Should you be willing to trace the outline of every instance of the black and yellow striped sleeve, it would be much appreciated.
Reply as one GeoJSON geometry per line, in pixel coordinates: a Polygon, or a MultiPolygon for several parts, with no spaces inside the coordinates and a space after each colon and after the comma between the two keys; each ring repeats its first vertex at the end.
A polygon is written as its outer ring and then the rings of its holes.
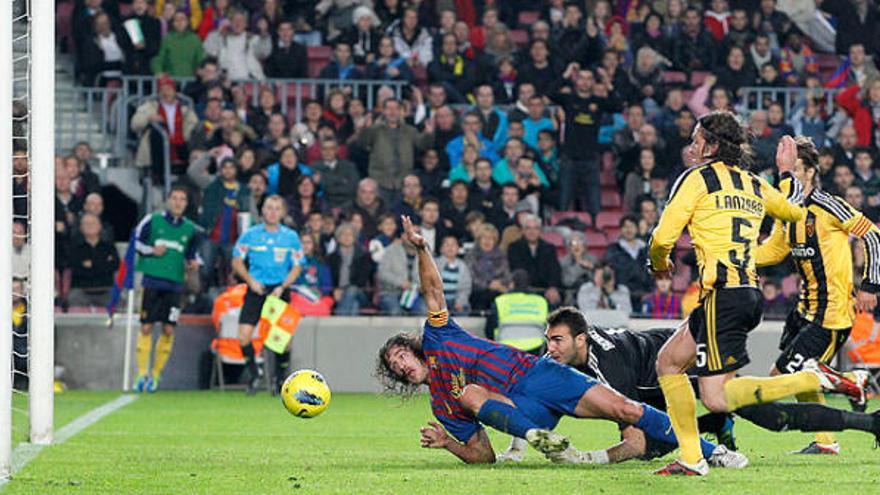
{"type": "Polygon", "coordinates": [[[676,181],[671,190],[668,202],[657,225],[652,233],[649,243],[649,268],[656,271],[663,271],[668,268],[667,261],[672,250],[683,230],[688,224],[699,201],[707,192],[707,186],[699,171],[707,167],[701,166],[686,170],[676,181]]]}
{"type": "Polygon", "coordinates": [[[802,187],[799,181],[793,176],[789,174],[783,174],[781,178],[781,186],[787,183],[788,190],[784,193],[774,188],[763,179],[759,177],[754,177],[760,187],[760,194],[764,201],[766,213],[779,220],[790,222],[797,222],[803,219],[806,214],[806,209],[802,206],[803,200],[802,187]]]}
{"type": "Polygon", "coordinates": [[[771,234],[764,242],[759,245],[755,252],[755,262],[758,267],[764,266],[773,265],[783,262],[790,252],[790,246],[786,232],[786,228],[783,222],[776,220],[773,227],[771,234]]]}
{"type": "Polygon", "coordinates": [[[831,215],[840,228],[852,235],[859,237],[864,241],[865,251],[865,259],[862,282],[860,289],[867,292],[876,293],[880,292],[880,229],[861,213],[842,198],[824,192],[813,195],[813,201],[831,215]]]}

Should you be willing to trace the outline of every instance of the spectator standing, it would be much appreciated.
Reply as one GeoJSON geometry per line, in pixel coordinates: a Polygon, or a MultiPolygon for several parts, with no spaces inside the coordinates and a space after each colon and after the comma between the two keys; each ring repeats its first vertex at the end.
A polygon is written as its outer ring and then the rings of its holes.
{"type": "Polygon", "coordinates": [[[394,22],[389,26],[387,32],[393,37],[395,50],[403,57],[408,60],[409,66],[427,66],[433,59],[433,40],[428,30],[419,25],[418,10],[411,8],[404,9],[402,18],[394,22]]]}
{"type": "Polygon", "coordinates": [[[336,229],[335,236],[337,247],[326,259],[331,272],[333,285],[333,296],[336,303],[335,311],[336,315],[354,316],[358,315],[362,306],[367,303],[366,290],[373,272],[373,264],[368,253],[356,242],[356,231],[350,223],[343,223],[336,229]]]}
{"type": "Polygon", "coordinates": [[[82,83],[87,86],[105,86],[111,81],[118,81],[123,74],[130,74],[134,57],[134,49],[128,36],[122,28],[112,20],[108,14],[101,12],[93,16],[93,35],[84,39],[81,51],[80,65],[83,77],[82,83]]]}
{"type": "Polygon", "coordinates": [[[102,226],[100,218],[87,212],[80,219],[79,227],[81,238],[71,246],[70,263],[72,274],[71,291],[68,298],[68,303],[73,306],[92,306],[103,308],[108,305],[110,297],[110,290],[113,284],[114,275],[119,265],[119,255],[113,243],[101,239],[101,232],[102,226]]]}
{"type": "Polygon", "coordinates": [[[542,293],[552,307],[561,303],[561,297],[560,290],[562,286],[561,269],[556,254],[556,248],[541,239],[541,220],[536,216],[528,214],[522,223],[522,239],[512,243],[508,249],[508,260],[511,270],[523,269],[528,273],[531,285],[542,293]]]}
{"type": "Polygon", "coordinates": [[[171,354],[174,338],[174,330],[181,312],[181,300],[186,270],[196,270],[200,263],[197,252],[200,236],[194,223],[183,216],[188,201],[186,188],[174,185],[168,196],[165,211],[158,211],[144,217],[135,230],[135,237],[137,256],[136,270],[143,273],[142,285],[144,289],[141,313],[141,327],[136,349],[137,377],[135,388],[137,392],[155,392],[158,388],[162,371],[171,354]],[[155,346],[155,357],[151,371],[149,364],[153,343],[152,329],[157,322],[163,326],[155,346]]]}
{"type": "Polygon", "coordinates": [[[161,29],[160,22],[148,12],[149,7],[146,0],[133,0],[131,4],[132,8],[132,14],[124,20],[123,24],[126,28],[125,32],[132,47],[131,54],[131,60],[128,61],[129,73],[136,75],[151,75],[151,60],[159,51],[161,40],[161,29]],[[140,36],[135,39],[131,38],[133,34],[140,30],[140,36]]]}
{"type": "Polygon", "coordinates": [[[210,287],[223,287],[227,285],[233,246],[241,231],[238,222],[238,214],[250,210],[250,191],[246,186],[240,183],[237,177],[238,168],[234,158],[226,158],[220,162],[217,175],[204,190],[201,206],[200,226],[204,229],[206,238],[200,249],[202,264],[200,271],[202,287],[205,291],[210,287]]]}
{"type": "Polygon", "coordinates": [[[429,120],[425,127],[425,132],[421,134],[413,127],[402,121],[400,101],[388,98],[383,104],[383,120],[361,130],[357,140],[358,144],[369,151],[369,176],[377,181],[381,186],[383,196],[387,199],[395,199],[403,184],[403,177],[409,174],[413,169],[416,154],[430,147],[433,142],[433,125],[429,120]]]}
{"type": "Polygon", "coordinates": [[[371,8],[365,5],[360,5],[354,9],[352,16],[353,26],[344,32],[341,37],[346,40],[352,48],[354,63],[361,65],[372,63],[377,53],[381,35],[378,29],[380,21],[371,8]]]}
{"type": "Polygon", "coordinates": [[[162,178],[164,174],[164,152],[162,135],[150,126],[151,122],[158,124],[167,135],[170,145],[170,153],[172,173],[180,173],[184,171],[189,154],[187,145],[199,121],[193,109],[178,100],[175,83],[169,76],[163,75],[158,79],[159,98],[147,101],[138,107],[130,122],[131,130],[140,137],[135,162],[139,167],[152,167],[153,178],[162,178]]]}
{"type": "Polygon", "coordinates": [[[266,76],[270,78],[303,78],[308,77],[308,54],[305,46],[294,40],[295,32],[293,24],[290,20],[283,20],[278,24],[277,33],[277,39],[273,44],[271,51],[264,64],[266,76]]]}
{"type": "Polygon", "coordinates": [[[705,71],[712,70],[715,65],[715,57],[717,50],[715,40],[712,35],[703,29],[701,16],[698,9],[691,7],[685,11],[684,20],[679,34],[672,39],[672,61],[675,67],[686,72],[695,71],[705,71]]]}
{"type": "Polygon", "coordinates": [[[458,53],[458,48],[456,36],[450,33],[443,36],[439,55],[432,60],[427,66],[429,82],[444,84],[450,103],[466,103],[471,92],[477,81],[476,69],[473,63],[458,53]]]}
{"type": "MultiPolygon", "coordinates": [[[[226,72],[227,77],[231,80],[264,79],[265,75],[261,63],[265,59],[271,54],[272,48],[271,37],[267,31],[256,35],[248,32],[248,17],[245,11],[238,10],[233,12],[229,24],[221,23],[219,27],[211,32],[205,40],[204,47],[207,54],[217,58],[220,69],[226,72]]],[[[263,26],[268,30],[268,25],[263,26]]]]}
{"type": "Polygon", "coordinates": [[[560,204],[563,209],[568,209],[576,197],[582,199],[583,207],[594,219],[600,208],[600,193],[598,139],[600,125],[604,118],[617,110],[618,106],[615,100],[597,96],[594,92],[594,77],[591,71],[579,69],[578,65],[570,65],[563,76],[574,81],[574,91],[570,93],[554,93],[549,97],[564,109],[565,123],[563,137],[563,151],[569,159],[568,166],[560,171],[561,179],[560,204]]]}
{"type": "Polygon", "coordinates": [[[360,176],[354,163],[338,158],[338,142],[334,139],[327,139],[320,142],[321,160],[312,165],[315,180],[319,183],[325,202],[329,208],[342,208],[349,203],[355,195],[360,176]]]}

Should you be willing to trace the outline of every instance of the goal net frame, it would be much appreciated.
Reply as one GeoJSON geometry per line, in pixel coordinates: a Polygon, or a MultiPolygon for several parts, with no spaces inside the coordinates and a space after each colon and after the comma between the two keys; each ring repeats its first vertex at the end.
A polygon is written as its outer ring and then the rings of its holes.
{"type": "Polygon", "coordinates": [[[32,252],[24,286],[28,305],[28,372],[27,411],[16,410],[26,416],[29,428],[29,443],[49,445],[53,440],[54,391],[54,214],[55,134],[54,130],[55,92],[55,3],[42,0],[0,0],[0,74],[7,75],[0,80],[0,156],[5,156],[6,165],[0,167],[0,371],[0,485],[12,475],[13,460],[12,299],[12,239],[13,217],[12,171],[13,140],[23,140],[28,159],[28,240],[32,252]],[[16,117],[16,128],[25,130],[22,136],[14,136],[13,101],[26,105],[26,113],[16,117]],[[13,45],[27,47],[26,52],[15,57],[13,50],[13,45]],[[13,24],[26,24],[24,33],[15,34],[13,24]],[[23,91],[15,92],[16,82],[23,91]]]}

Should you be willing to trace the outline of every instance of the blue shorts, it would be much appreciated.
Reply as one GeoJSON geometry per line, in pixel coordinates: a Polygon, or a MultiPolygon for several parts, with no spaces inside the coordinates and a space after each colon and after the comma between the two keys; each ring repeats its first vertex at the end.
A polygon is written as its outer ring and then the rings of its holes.
{"type": "Polygon", "coordinates": [[[540,428],[553,429],[563,415],[573,416],[577,405],[584,394],[598,382],[592,378],[569,366],[561,364],[548,357],[543,357],[509,390],[509,397],[514,403],[516,407],[540,428]]]}

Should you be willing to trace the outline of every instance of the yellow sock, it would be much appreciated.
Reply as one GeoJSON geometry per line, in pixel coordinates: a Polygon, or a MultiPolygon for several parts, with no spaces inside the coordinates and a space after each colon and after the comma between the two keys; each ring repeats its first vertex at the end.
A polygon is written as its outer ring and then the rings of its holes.
{"type": "Polygon", "coordinates": [[[136,360],[137,362],[138,376],[145,376],[148,372],[150,356],[152,350],[152,334],[148,333],[149,334],[140,333],[138,337],[136,348],[136,360]]]}
{"type": "Polygon", "coordinates": [[[821,391],[819,379],[814,373],[802,372],[766,378],[746,377],[735,378],[727,381],[724,387],[724,391],[729,412],[745,406],[775,401],[790,396],[805,393],[821,391]]]}
{"type": "MultiPolygon", "coordinates": [[[[817,392],[807,392],[796,395],[798,402],[824,404],[826,403],[824,394],[817,392]]],[[[836,442],[836,438],[833,433],[827,432],[816,432],[815,441],[820,444],[829,445],[836,442]]]]}
{"type": "Polygon", "coordinates": [[[667,404],[667,412],[669,416],[680,447],[682,461],[691,465],[699,463],[703,457],[700,446],[700,441],[696,413],[696,400],[694,392],[687,375],[683,374],[659,376],[659,382],[667,404]]]}
{"type": "Polygon", "coordinates": [[[174,336],[163,333],[159,337],[156,346],[156,355],[153,368],[153,377],[158,379],[170,356],[172,349],[174,338],[174,336]]]}

